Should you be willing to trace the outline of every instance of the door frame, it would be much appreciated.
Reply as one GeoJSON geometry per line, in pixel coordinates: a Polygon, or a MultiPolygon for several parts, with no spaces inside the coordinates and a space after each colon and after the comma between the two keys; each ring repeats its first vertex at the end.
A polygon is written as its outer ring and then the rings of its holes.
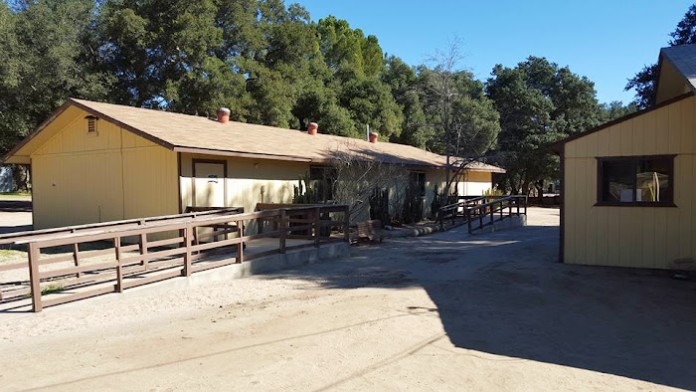
{"type": "Polygon", "coordinates": [[[199,163],[215,164],[219,164],[223,165],[223,193],[224,203],[222,204],[227,204],[227,188],[226,184],[228,175],[227,160],[207,159],[192,159],[192,205],[196,208],[196,179],[198,178],[196,174],[196,164],[199,163]]]}

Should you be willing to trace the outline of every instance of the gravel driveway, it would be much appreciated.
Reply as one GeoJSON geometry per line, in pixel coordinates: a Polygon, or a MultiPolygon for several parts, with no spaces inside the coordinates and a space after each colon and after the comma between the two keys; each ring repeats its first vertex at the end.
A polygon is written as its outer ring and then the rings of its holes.
{"type": "Polygon", "coordinates": [[[282,273],[188,288],[177,292],[166,291],[166,284],[125,295],[112,295],[48,309],[39,314],[0,313],[0,389],[91,390],[373,390],[377,391],[426,390],[450,391],[473,390],[629,390],[696,389],[696,283],[642,271],[564,265],[557,263],[558,210],[531,208],[527,228],[470,236],[461,229],[424,237],[390,240],[382,245],[356,248],[352,257],[282,273]]]}

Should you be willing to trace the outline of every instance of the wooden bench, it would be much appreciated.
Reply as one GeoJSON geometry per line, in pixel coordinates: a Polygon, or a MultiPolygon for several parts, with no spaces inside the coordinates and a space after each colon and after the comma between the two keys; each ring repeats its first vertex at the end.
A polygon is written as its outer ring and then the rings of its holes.
{"type": "Polygon", "coordinates": [[[383,229],[381,220],[370,220],[366,221],[357,223],[357,236],[356,241],[365,240],[373,242],[373,241],[377,241],[381,243],[383,240],[383,229]]]}

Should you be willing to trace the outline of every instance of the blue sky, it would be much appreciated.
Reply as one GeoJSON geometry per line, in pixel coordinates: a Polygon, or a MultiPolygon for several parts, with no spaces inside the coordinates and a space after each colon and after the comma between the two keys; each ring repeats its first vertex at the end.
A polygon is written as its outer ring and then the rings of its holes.
{"type": "Polygon", "coordinates": [[[367,34],[376,35],[384,51],[399,56],[412,66],[423,63],[438,50],[446,50],[453,37],[459,37],[463,56],[460,67],[472,71],[478,79],[486,80],[495,64],[513,66],[530,55],[542,56],[594,81],[600,102],[619,101],[630,102],[633,98],[633,92],[624,92],[625,82],[645,65],[656,61],[660,47],[666,46],[672,32],[693,1],[681,0],[646,0],[522,1],[503,0],[493,1],[441,0],[422,1],[410,0],[391,1],[379,0],[296,0],[307,9],[315,20],[331,15],[347,20],[352,27],[361,29],[367,34]]]}

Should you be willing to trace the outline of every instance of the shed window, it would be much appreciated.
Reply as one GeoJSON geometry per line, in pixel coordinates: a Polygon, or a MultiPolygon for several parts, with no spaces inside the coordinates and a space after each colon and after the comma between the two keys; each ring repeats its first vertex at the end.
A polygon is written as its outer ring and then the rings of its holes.
{"type": "Polygon", "coordinates": [[[622,206],[626,205],[649,206],[673,206],[673,177],[674,155],[667,156],[621,157],[598,158],[598,198],[597,205],[605,205],[622,206]]]}

